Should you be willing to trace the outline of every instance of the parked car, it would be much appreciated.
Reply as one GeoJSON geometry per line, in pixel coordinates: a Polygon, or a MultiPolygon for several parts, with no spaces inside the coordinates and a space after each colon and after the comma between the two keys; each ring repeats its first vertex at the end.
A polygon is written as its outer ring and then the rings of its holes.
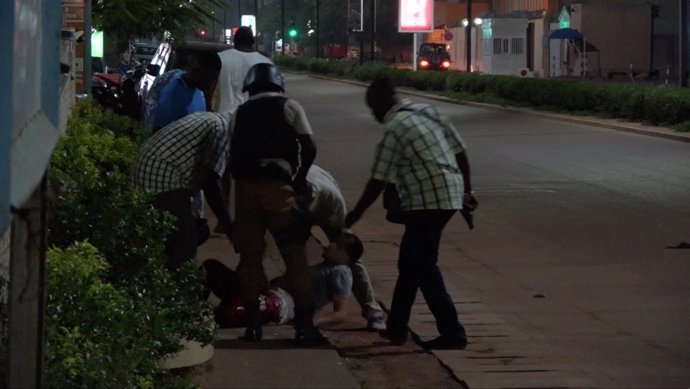
{"type": "Polygon", "coordinates": [[[435,43],[423,43],[418,51],[417,64],[419,70],[449,70],[451,62],[450,55],[445,44],[435,43]]]}

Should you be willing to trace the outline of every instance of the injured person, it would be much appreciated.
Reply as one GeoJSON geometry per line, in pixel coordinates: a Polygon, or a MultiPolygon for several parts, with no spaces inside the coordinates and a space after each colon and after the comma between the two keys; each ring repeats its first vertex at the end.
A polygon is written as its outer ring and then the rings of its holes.
{"type": "MultiPolygon", "coordinates": [[[[323,261],[311,267],[314,288],[313,297],[317,312],[332,303],[332,310],[324,321],[334,323],[343,319],[345,302],[352,292],[353,278],[349,265],[362,257],[363,249],[361,241],[353,233],[343,233],[322,252],[323,261]]],[[[215,321],[222,328],[245,327],[247,318],[236,272],[216,259],[208,259],[202,263],[206,274],[204,282],[207,293],[215,295],[220,301],[214,310],[215,321]]],[[[283,275],[270,280],[270,287],[259,295],[260,312],[263,324],[284,325],[294,318],[294,302],[290,294],[290,286],[283,275]]],[[[314,236],[309,238],[318,241],[314,236]]]]}

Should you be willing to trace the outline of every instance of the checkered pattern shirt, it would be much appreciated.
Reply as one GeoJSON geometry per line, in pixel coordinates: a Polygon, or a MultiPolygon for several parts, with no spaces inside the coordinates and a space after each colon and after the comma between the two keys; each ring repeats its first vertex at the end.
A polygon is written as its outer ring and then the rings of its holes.
{"type": "Polygon", "coordinates": [[[414,103],[403,98],[400,103],[390,109],[384,119],[385,126],[383,139],[377,145],[374,165],[372,169],[372,178],[396,184],[401,200],[401,209],[406,210],[447,209],[462,209],[464,185],[461,171],[458,167],[455,155],[465,150],[465,145],[452,123],[442,116],[436,108],[427,104],[414,103]]]}
{"type": "Polygon", "coordinates": [[[148,192],[156,193],[180,189],[186,189],[193,193],[201,189],[208,170],[212,170],[220,177],[224,172],[229,156],[229,147],[228,118],[221,114],[209,112],[199,112],[187,116],[166,126],[154,134],[142,145],[137,154],[132,169],[132,181],[134,185],[148,192]]]}

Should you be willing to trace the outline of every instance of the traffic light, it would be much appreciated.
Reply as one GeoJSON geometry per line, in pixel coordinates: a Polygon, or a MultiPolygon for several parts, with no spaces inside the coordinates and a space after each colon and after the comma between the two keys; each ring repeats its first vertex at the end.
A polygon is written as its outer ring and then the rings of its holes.
{"type": "Polygon", "coordinates": [[[205,38],[207,34],[207,31],[205,29],[201,29],[199,32],[199,35],[201,38],[205,38]]]}
{"type": "Polygon", "coordinates": [[[294,38],[297,37],[297,29],[294,23],[295,22],[291,23],[289,28],[288,31],[288,35],[290,38],[294,38]]]}

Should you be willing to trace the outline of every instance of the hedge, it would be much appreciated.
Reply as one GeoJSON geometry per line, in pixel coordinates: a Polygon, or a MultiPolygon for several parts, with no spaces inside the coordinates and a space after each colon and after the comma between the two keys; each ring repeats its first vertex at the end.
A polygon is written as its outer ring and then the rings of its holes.
{"type": "Polygon", "coordinates": [[[482,101],[578,114],[585,114],[669,126],[685,132],[690,128],[690,88],[672,88],[635,84],[599,84],[586,80],[572,80],[525,78],[510,76],[488,75],[455,71],[431,71],[417,72],[407,69],[397,69],[384,64],[374,63],[358,64],[352,61],[319,59],[288,56],[277,56],[274,60],[277,65],[294,70],[307,70],[313,73],[367,82],[382,76],[391,78],[396,86],[436,92],[461,100],[482,101]]]}

